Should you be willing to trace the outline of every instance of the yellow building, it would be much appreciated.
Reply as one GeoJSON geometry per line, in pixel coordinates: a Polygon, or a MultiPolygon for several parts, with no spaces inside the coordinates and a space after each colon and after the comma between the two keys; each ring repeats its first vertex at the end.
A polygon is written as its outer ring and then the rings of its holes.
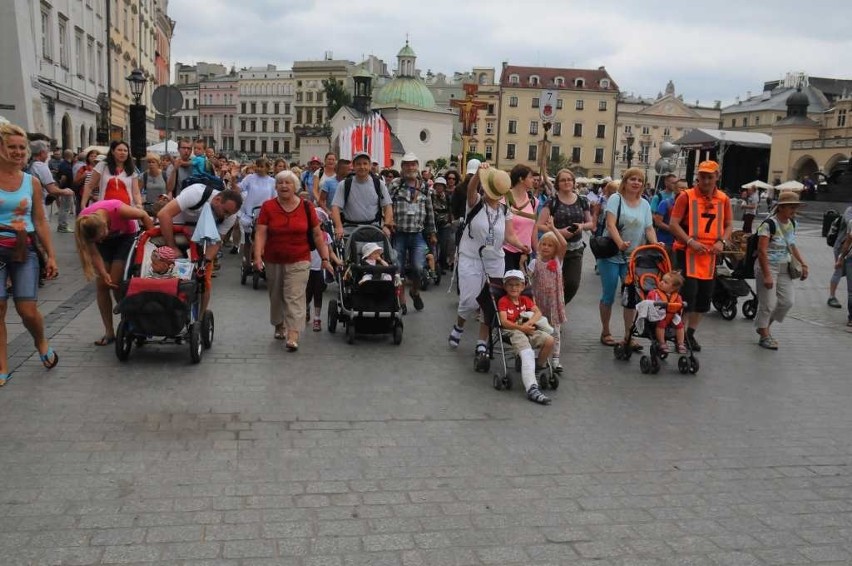
{"type": "Polygon", "coordinates": [[[129,139],[129,107],[133,102],[127,78],[135,68],[141,69],[148,82],[140,102],[147,106],[148,125],[145,139],[150,143],[155,143],[158,139],[158,133],[154,128],[154,112],[151,102],[151,96],[157,85],[156,49],[157,45],[157,16],[155,8],[151,2],[137,2],[129,0],[108,0],[109,21],[109,84],[111,109],[110,120],[110,139],[129,139]]]}
{"type": "Polygon", "coordinates": [[[554,160],[563,155],[580,168],[583,174],[590,176],[605,176],[611,173],[613,162],[618,87],[603,66],[597,69],[569,69],[542,67],[514,66],[504,62],[500,80],[501,90],[498,113],[498,151],[494,161],[501,169],[509,169],[520,163],[536,168],[539,161],[539,145],[544,133],[544,124],[541,116],[540,99],[543,90],[556,90],[557,95],[552,128],[548,136],[551,143],[549,158],[554,160]]]}
{"type": "MultiPolygon", "coordinates": [[[[664,93],[659,94],[656,99],[621,95],[617,110],[616,159],[612,173],[613,177],[619,177],[627,167],[628,135],[634,138],[632,165],[646,169],[646,176],[652,180],[655,174],[654,167],[656,160],[660,158],[659,148],[663,142],[673,142],[695,128],[704,128],[717,129],[720,117],[720,108],[686,104],[680,96],[676,96],[674,83],[669,80],[664,93]]],[[[680,177],[686,176],[686,160],[678,158],[675,164],[674,173],[680,177]]]]}
{"type": "Polygon", "coordinates": [[[328,52],[326,59],[317,61],[297,61],[293,63],[292,70],[295,87],[294,112],[295,151],[292,158],[305,164],[312,155],[318,155],[321,159],[331,146],[331,129],[328,124],[330,120],[323,81],[331,78],[337,81],[347,92],[352,92],[352,81],[351,76],[354,66],[354,62],[343,60],[333,60],[328,52]]]}

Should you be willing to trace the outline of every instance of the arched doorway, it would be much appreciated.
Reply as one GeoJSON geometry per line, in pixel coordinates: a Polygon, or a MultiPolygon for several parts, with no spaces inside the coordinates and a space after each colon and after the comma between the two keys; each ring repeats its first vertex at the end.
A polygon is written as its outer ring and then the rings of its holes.
{"type": "Polygon", "coordinates": [[[87,140],[87,134],[85,125],[81,125],[80,130],[80,134],[78,150],[82,150],[85,145],[87,145],[86,138],[87,140]]]}
{"type": "Polygon", "coordinates": [[[61,145],[62,149],[73,148],[74,143],[73,140],[73,131],[70,117],[66,112],[63,116],[61,124],[61,145]]]}
{"type": "Polygon", "coordinates": [[[799,158],[793,166],[791,170],[791,179],[798,180],[808,177],[812,177],[819,169],[815,160],[810,155],[806,155],[799,158]]]}
{"type": "Polygon", "coordinates": [[[89,128],[88,135],[88,143],[83,145],[94,145],[95,143],[95,135],[94,128],[90,126],[89,128]]]}

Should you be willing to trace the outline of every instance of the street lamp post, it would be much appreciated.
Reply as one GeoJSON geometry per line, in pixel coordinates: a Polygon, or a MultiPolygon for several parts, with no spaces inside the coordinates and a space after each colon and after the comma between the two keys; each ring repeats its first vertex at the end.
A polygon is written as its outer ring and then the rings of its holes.
{"type": "Polygon", "coordinates": [[[134,69],[126,79],[129,84],[134,103],[130,105],[129,110],[130,132],[130,140],[131,154],[137,162],[146,156],[146,106],[140,103],[147,81],[141,69],[134,69]]]}
{"type": "Polygon", "coordinates": [[[628,170],[631,167],[634,154],[633,147],[634,141],[635,143],[635,138],[632,134],[628,134],[626,138],[627,146],[626,156],[627,162],[627,166],[628,170]]]}

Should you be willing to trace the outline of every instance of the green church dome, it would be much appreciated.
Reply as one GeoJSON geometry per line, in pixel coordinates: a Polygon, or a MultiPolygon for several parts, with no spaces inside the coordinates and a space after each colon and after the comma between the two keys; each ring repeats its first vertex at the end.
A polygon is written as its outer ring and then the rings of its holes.
{"type": "Polygon", "coordinates": [[[427,109],[435,109],[435,100],[432,94],[422,81],[413,77],[398,77],[382,87],[376,98],[375,104],[381,106],[390,106],[398,104],[407,105],[427,109]]]}

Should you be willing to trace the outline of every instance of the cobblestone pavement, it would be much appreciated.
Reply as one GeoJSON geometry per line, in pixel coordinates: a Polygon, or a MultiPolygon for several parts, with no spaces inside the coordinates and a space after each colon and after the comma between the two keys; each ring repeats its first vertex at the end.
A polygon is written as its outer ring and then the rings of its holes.
{"type": "Polygon", "coordinates": [[[165,564],[342,566],[369,565],[566,564],[627,565],[852,564],[852,428],[849,333],[844,332],[845,312],[825,307],[830,255],[815,226],[805,225],[801,240],[814,272],[812,279],[797,286],[798,301],[792,317],[774,331],[782,347],[776,352],[760,350],[750,321],[709,316],[698,334],[705,346],[698,376],[684,378],[668,366],[656,376],[640,375],[637,358],[624,365],[598,343],[597,282],[588,257],[583,285],[572,306],[562,359],[567,371],[550,407],[533,406],[519,391],[495,392],[488,377],[471,371],[472,336],[465,336],[460,352],[449,352],[444,341],[453,315],[453,297],[433,288],[424,294],[426,311],[408,314],[403,345],[395,347],[386,339],[360,339],[352,347],[339,335],[306,333],[297,354],[286,353],[268,325],[266,292],[238,286],[237,260],[229,255],[215,285],[216,341],[199,365],[189,365],[188,347],[145,346],[122,365],[111,349],[92,346],[101,329],[90,286],[82,288],[70,235],[59,235],[62,278],[45,287],[42,303],[61,363],[46,373],[10,313],[10,339],[19,365],[13,381],[0,391],[0,519],[0,564],[165,564]]]}

